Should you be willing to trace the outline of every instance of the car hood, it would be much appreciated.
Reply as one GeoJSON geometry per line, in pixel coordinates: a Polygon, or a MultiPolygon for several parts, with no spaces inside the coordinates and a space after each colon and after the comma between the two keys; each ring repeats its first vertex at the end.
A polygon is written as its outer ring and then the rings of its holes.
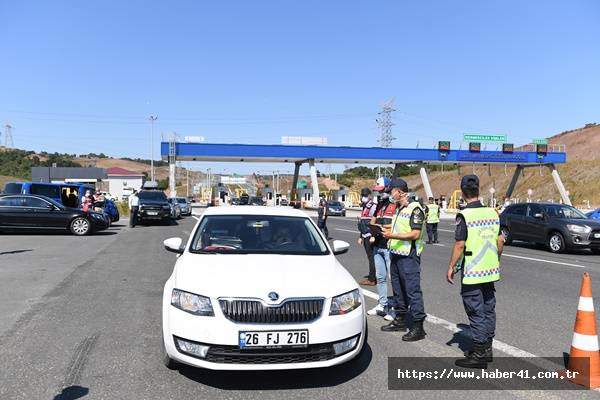
{"type": "Polygon", "coordinates": [[[357,283],[341,264],[332,256],[263,255],[198,254],[186,253],[178,259],[175,269],[174,287],[190,292],[214,298],[225,297],[247,297],[258,298],[268,301],[268,293],[277,292],[280,299],[296,297],[330,297],[344,293],[358,287],[357,283]]]}
{"type": "Polygon", "coordinates": [[[564,218],[566,219],[560,219],[560,221],[566,223],[566,224],[581,225],[585,225],[589,226],[594,229],[596,229],[600,228],[600,221],[592,219],[568,219],[564,218]]]}

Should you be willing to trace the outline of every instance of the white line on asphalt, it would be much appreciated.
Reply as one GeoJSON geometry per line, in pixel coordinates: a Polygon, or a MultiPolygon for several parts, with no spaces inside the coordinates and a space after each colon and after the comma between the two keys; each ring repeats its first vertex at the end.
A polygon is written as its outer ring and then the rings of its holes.
{"type": "MultiPolygon", "coordinates": [[[[501,351],[513,357],[538,357],[533,354],[498,340],[494,338],[493,345],[494,349],[501,351]]],[[[462,330],[457,327],[457,324],[443,319],[427,313],[427,321],[433,324],[438,325],[454,333],[462,332],[462,330]]],[[[362,289],[362,293],[366,296],[374,300],[378,300],[379,296],[375,293],[365,289],[362,289]]]]}
{"type": "Polygon", "coordinates": [[[510,257],[528,260],[554,264],[562,265],[567,266],[571,266],[579,268],[586,268],[585,266],[581,265],[566,263],[535,258],[522,256],[515,255],[503,253],[501,257],[510,257]]]}
{"type": "Polygon", "coordinates": [[[444,229],[438,228],[438,232],[439,231],[447,232],[454,233],[456,232],[453,230],[444,229]]]}
{"type": "Polygon", "coordinates": [[[354,233],[359,233],[358,230],[353,230],[338,228],[333,228],[339,231],[349,232],[354,233]]]}
{"type": "Polygon", "coordinates": [[[197,220],[201,219],[200,218],[194,215],[192,215],[193,218],[197,220]]]}

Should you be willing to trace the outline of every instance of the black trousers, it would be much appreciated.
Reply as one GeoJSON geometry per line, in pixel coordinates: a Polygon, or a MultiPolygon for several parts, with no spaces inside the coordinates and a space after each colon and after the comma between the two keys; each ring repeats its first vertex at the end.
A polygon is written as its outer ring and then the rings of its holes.
{"type": "Polygon", "coordinates": [[[326,224],[327,218],[320,218],[319,216],[318,221],[318,223],[317,224],[326,238],[329,238],[328,229],[326,224]]]}
{"type": "Polygon", "coordinates": [[[138,210],[138,206],[132,206],[130,212],[130,219],[129,223],[130,227],[135,227],[137,220],[138,210]]]}
{"type": "Polygon", "coordinates": [[[368,279],[371,281],[375,282],[376,280],[376,272],[374,258],[373,250],[373,246],[369,241],[369,237],[365,238],[363,238],[363,246],[365,250],[368,260],[369,268],[368,279]]]}
{"type": "Polygon", "coordinates": [[[438,223],[427,223],[426,226],[428,238],[428,241],[438,242],[438,223]]]}

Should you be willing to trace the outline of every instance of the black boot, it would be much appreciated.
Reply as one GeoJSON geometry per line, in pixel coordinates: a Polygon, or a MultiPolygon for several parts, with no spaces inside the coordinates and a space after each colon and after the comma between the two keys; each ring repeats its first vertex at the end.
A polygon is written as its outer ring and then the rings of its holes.
{"type": "Polygon", "coordinates": [[[493,362],[493,352],[492,347],[493,343],[493,339],[489,339],[486,343],[485,354],[485,361],[489,363],[492,362],[493,362]]]}
{"type": "Polygon", "coordinates": [[[396,331],[405,332],[407,329],[407,325],[405,319],[405,314],[397,314],[394,320],[393,320],[387,325],[381,326],[381,331],[388,332],[398,332],[396,331]]]}
{"type": "Polygon", "coordinates": [[[460,367],[467,368],[483,369],[487,369],[486,353],[487,343],[474,343],[474,349],[468,353],[464,358],[455,360],[455,365],[460,367]]]}
{"type": "Polygon", "coordinates": [[[423,324],[424,320],[419,320],[421,321],[414,321],[413,324],[408,333],[402,336],[402,340],[405,341],[410,342],[417,341],[421,340],[425,338],[426,333],[423,328],[423,324]]]}

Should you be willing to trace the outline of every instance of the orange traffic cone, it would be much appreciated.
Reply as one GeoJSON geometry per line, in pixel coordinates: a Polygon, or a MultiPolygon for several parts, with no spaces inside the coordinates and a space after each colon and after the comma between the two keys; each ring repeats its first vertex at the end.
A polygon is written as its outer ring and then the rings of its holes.
{"type": "Polygon", "coordinates": [[[591,280],[587,271],[583,275],[577,314],[574,329],[572,344],[570,350],[570,355],[567,367],[571,374],[571,376],[567,376],[565,370],[563,375],[573,382],[591,388],[595,388],[600,387],[600,357],[595,314],[593,302],[591,280]],[[573,378],[574,372],[578,374],[573,378]]]}

